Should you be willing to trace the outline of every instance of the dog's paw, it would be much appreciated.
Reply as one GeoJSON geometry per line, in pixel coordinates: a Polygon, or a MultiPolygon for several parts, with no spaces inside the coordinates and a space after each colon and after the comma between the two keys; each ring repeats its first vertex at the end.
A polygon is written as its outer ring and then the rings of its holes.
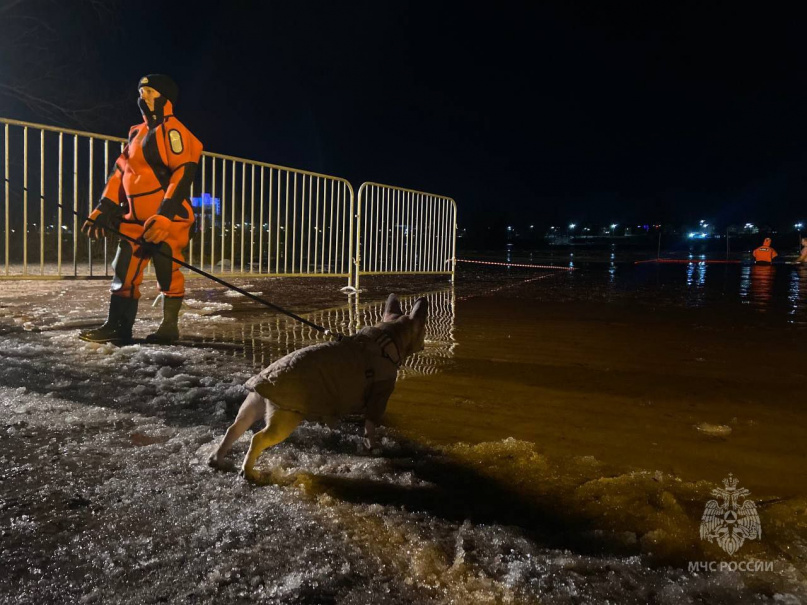
{"type": "Polygon", "coordinates": [[[209,467],[216,469],[221,469],[223,465],[223,461],[216,455],[218,454],[212,453],[207,459],[207,463],[209,467]]]}
{"type": "Polygon", "coordinates": [[[208,466],[215,470],[226,471],[231,471],[235,470],[235,463],[233,460],[229,460],[223,457],[219,457],[213,454],[207,458],[207,462],[208,466]]]}
{"type": "Polygon", "coordinates": [[[254,469],[247,469],[242,467],[239,472],[239,476],[249,482],[253,483],[257,483],[260,476],[254,469]]]}
{"type": "Polygon", "coordinates": [[[370,443],[367,439],[363,439],[359,445],[357,449],[357,454],[361,456],[379,456],[382,452],[382,448],[375,442],[370,443]]]}

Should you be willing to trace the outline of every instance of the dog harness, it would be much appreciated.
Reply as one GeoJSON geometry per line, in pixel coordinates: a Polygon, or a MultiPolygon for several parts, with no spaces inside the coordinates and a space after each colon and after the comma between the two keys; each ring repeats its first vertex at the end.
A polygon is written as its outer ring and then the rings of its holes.
{"type": "Polygon", "coordinates": [[[403,360],[402,360],[399,349],[393,338],[385,332],[381,330],[381,335],[376,338],[376,344],[378,344],[381,349],[382,356],[386,358],[399,368],[403,360]]]}
{"type": "Polygon", "coordinates": [[[365,372],[366,386],[362,403],[362,415],[378,424],[385,411],[387,402],[393,391],[397,378],[397,372],[403,360],[399,347],[395,340],[388,332],[376,327],[368,327],[363,329],[356,335],[356,339],[367,344],[365,358],[367,366],[365,372]]]}

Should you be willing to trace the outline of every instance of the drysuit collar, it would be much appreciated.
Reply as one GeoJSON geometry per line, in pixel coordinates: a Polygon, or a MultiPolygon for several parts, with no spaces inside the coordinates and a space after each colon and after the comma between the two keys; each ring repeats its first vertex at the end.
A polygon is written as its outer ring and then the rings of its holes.
{"type": "Polygon", "coordinates": [[[166,117],[173,115],[173,105],[165,96],[160,96],[154,99],[154,111],[150,111],[144,99],[138,97],[138,106],[145,121],[150,128],[162,123],[166,117]]]}

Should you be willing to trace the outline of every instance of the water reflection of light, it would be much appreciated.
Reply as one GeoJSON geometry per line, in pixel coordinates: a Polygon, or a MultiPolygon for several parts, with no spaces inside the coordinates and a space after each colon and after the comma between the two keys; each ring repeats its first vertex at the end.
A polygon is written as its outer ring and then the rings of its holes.
{"type": "Polygon", "coordinates": [[[791,279],[789,287],[789,300],[791,304],[791,308],[788,314],[791,316],[803,316],[800,320],[790,318],[789,323],[799,324],[803,325],[805,323],[803,318],[807,292],[807,267],[801,265],[791,273],[791,279]]]}
{"type": "Polygon", "coordinates": [[[772,291],[776,269],[773,265],[767,264],[757,264],[750,267],[750,297],[751,305],[760,311],[766,312],[772,300],[772,291]]]}
{"type": "Polygon", "coordinates": [[[746,265],[741,267],[740,289],[739,292],[741,300],[746,303],[749,301],[746,300],[749,294],[750,288],[750,281],[751,267],[746,265]]]}
{"type": "Polygon", "coordinates": [[[688,306],[701,307],[705,301],[705,282],[707,266],[706,262],[689,262],[686,267],[686,281],[688,288],[688,293],[687,302],[688,306]]]}
{"type": "Polygon", "coordinates": [[[791,315],[795,314],[798,306],[799,296],[800,277],[798,271],[793,271],[791,274],[791,278],[789,286],[788,299],[791,304],[791,309],[789,313],[791,315]]]}
{"type": "Polygon", "coordinates": [[[616,272],[615,255],[613,252],[610,254],[609,277],[609,282],[614,283],[616,276],[616,272]]]}

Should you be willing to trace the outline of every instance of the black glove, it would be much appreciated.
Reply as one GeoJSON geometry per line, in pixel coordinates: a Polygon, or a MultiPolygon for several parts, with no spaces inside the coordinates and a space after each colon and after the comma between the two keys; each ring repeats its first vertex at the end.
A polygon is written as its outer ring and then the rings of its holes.
{"type": "Polygon", "coordinates": [[[89,216],[82,226],[81,231],[91,238],[96,240],[106,236],[106,229],[112,229],[117,231],[120,225],[122,217],[122,210],[120,206],[107,198],[102,198],[99,203],[89,216]]]}

